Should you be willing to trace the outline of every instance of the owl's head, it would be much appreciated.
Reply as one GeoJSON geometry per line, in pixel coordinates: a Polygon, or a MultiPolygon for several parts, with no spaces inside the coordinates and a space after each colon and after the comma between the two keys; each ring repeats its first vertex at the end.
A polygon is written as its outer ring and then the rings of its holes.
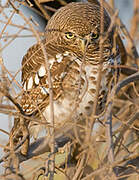
{"type": "MultiPolygon", "coordinates": [[[[46,41],[49,42],[49,41],[58,48],[62,51],[63,50],[70,51],[74,53],[78,56],[82,56],[84,52],[85,51],[86,51],[86,55],[92,58],[92,60],[94,56],[96,60],[96,53],[97,55],[99,51],[100,29],[101,18],[100,11],[100,5],[97,3],[92,4],[90,3],[81,2],[77,3],[71,3],[59,9],[52,17],[49,21],[46,27],[46,41]]],[[[105,43],[104,50],[104,54],[106,53],[110,54],[110,52],[112,48],[112,34],[111,32],[105,43]]],[[[110,18],[105,10],[104,11],[104,32],[106,32],[107,31],[110,24],[110,18]]]]}

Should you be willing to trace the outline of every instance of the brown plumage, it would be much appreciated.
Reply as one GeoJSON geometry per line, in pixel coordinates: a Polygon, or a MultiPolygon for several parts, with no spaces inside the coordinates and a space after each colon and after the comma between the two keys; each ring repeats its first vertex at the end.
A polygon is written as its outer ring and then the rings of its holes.
{"type": "MultiPolygon", "coordinates": [[[[64,7],[63,7],[56,12],[49,21],[46,27],[46,37],[42,42],[45,48],[50,66],[51,76],[53,85],[54,103],[54,115],[56,124],[73,118],[85,115],[90,116],[92,112],[96,89],[96,85],[98,74],[98,69],[100,61],[100,50],[99,46],[100,36],[100,5],[94,1],[94,4],[86,3],[71,3],[64,7]],[[81,101],[76,109],[77,101],[77,100],[81,101]]],[[[21,102],[23,110],[27,114],[32,114],[32,116],[38,117],[38,121],[41,121],[42,115],[49,124],[50,122],[49,90],[48,78],[47,73],[44,56],[41,48],[39,44],[36,44],[29,49],[22,62],[22,80],[24,91],[21,102]]],[[[97,113],[98,114],[103,111],[108,91],[108,86],[113,75],[115,71],[110,68],[110,65],[114,65],[114,62],[120,64],[120,56],[118,46],[116,48],[116,53],[112,54],[113,42],[113,33],[114,29],[112,29],[104,43],[103,50],[103,64],[101,86],[99,93],[99,99],[97,113]]],[[[28,126],[31,133],[34,137],[37,137],[39,130],[43,126],[33,122],[28,122],[28,126]]],[[[104,12],[104,32],[106,33],[110,24],[110,18],[105,10],[104,12]]]]}

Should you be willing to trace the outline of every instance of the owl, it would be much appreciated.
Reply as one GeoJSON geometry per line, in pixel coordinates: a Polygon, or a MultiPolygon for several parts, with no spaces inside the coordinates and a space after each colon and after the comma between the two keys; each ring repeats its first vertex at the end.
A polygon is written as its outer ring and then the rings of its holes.
{"type": "MultiPolygon", "coordinates": [[[[44,54],[40,44],[36,44],[28,50],[22,61],[22,82],[24,91],[21,100],[21,105],[23,110],[26,115],[31,116],[31,120],[25,118],[22,122],[26,122],[26,126],[30,135],[36,138],[43,128],[49,127],[51,123],[50,112],[49,86],[48,79],[48,70],[46,61],[48,62],[51,76],[53,96],[54,116],[55,127],[64,122],[65,123],[69,120],[81,119],[91,116],[93,109],[94,100],[96,95],[97,87],[97,80],[99,73],[99,67],[101,62],[102,64],[101,77],[99,93],[98,97],[97,114],[99,114],[104,110],[108,92],[110,87],[112,86],[112,81],[115,71],[112,67],[116,64],[121,64],[121,56],[119,50],[118,43],[115,48],[115,52],[113,52],[113,41],[114,29],[113,27],[109,33],[108,31],[111,21],[109,16],[104,9],[104,34],[108,35],[103,44],[102,60],[100,57],[100,36],[101,38],[100,29],[101,16],[100,11],[100,6],[98,2],[94,1],[94,3],[85,2],[71,3],[59,9],[51,18],[46,26],[45,37],[42,41],[42,43],[48,59],[44,58],[44,54]]],[[[17,118],[15,125],[14,130],[18,127],[21,121],[17,118]]],[[[22,130],[20,135],[23,136],[22,130]]]]}

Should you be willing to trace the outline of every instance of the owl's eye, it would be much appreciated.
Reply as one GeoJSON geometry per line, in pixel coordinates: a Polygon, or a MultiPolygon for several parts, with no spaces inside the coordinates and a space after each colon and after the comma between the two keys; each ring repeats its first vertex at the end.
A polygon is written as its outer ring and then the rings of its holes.
{"type": "Polygon", "coordinates": [[[75,37],[75,35],[71,32],[67,32],[66,31],[65,36],[67,39],[71,39],[75,37]]]}
{"type": "Polygon", "coordinates": [[[96,33],[91,33],[91,38],[94,39],[98,39],[99,35],[96,33]]]}

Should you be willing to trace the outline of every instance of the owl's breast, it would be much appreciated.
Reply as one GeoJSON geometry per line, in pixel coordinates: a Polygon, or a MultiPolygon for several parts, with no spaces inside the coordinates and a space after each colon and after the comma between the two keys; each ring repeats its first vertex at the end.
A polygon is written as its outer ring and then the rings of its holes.
{"type": "MultiPolygon", "coordinates": [[[[55,123],[60,122],[68,120],[70,117],[70,119],[75,116],[84,114],[89,116],[92,112],[94,99],[96,95],[97,84],[97,80],[99,72],[98,73],[99,64],[83,63],[78,59],[76,58],[72,64],[66,69],[66,74],[62,81],[61,86],[62,92],[60,97],[54,101],[54,111],[55,123]]],[[[99,97],[99,101],[105,101],[104,98],[106,98],[106,95],[108,91],[108,85],[111,75],[111,70],[105,65],[104,65],[101,73],[102,77],[100,84],[99,97]]],[[[49,123],[50,121],[50,105],[48,105],[45,109],[43,114],[46,118],[49,123]]],[[[101,111],[102,111],[103,107],[100,107],[101,111]]],[[[102,104],[100,106],[103,104],[99,102],[98,104],[102,104]]]]}

